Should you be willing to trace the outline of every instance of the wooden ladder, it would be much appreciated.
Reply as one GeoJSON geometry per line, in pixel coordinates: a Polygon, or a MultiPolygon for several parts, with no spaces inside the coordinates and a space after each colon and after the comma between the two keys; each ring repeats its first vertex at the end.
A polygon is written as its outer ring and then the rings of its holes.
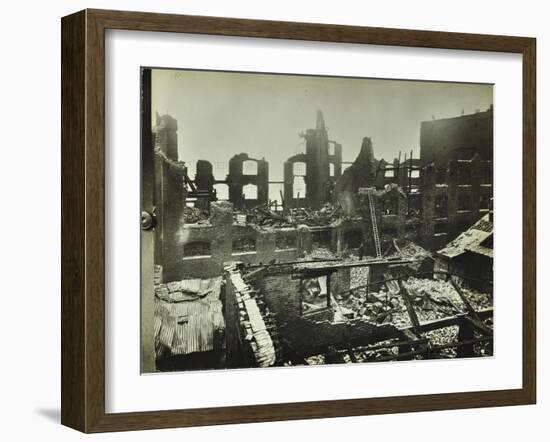
{"type": "Polygon", "coordinates": [[[375,212],[375,208],[372,196],[372,189],[369,189],[367,193],[369,205],[369,209],[370,213],[374,240],[377,259],[382,257],[380,241],[378,229],[377,225],[377,221],[375,212]]]}

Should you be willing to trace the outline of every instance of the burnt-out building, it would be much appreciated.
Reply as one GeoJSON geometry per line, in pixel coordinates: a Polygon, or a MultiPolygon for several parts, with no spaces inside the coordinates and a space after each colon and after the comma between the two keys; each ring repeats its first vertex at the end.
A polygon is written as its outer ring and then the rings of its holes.
{"type": "Polygon", "coordinates": [[[291,157],[284,163],[284,203],[286,207],[309,207],[317,209],[327,202],[333,202],[335,185],[342,173],[342,146],[338,143],[329,139],[322,111],[317,111],[316,129],[308,129],[303,135],[306,143],[305,152],[291,157]]]}
{"type": "MultiPolygon", "coordinates": [[[[492,353],[492,212],[488,212],[492,201],[491,158],[482,142],[486,136],[479,134],[481,149],[441,147],[444,160],[438,158],[436,140],[441,136],[437,120],[422,125],[421,158],[398,157],[390,163],[376,158],[372,138],[364,137],[356,159],[342,174],[342,146],[329,140],[322,113],[318,112],[316,128],[307,130],[305,151],[288,159],[284,165],[284,211],[278,214],[270,210],[268,161],[241,153],[230,158],[227,179],[216,182],[209,160],[197,160],[193,180],[177,153],[177,122],[169,116],[158,117],[154,133],[155,169],[155,311],[153,317],[157,371],[300,365],[448,357],[468,357],[492,353]],[[457,344],[425,345],[430,335],[453,326],[457,331],[457,344]],[[219,182],[229,186],[228,201],[217,200],[214,187],[219,182]],[[185,210],[195,210],[200,216],[190,217],[185,210]],[[303,191],[296,191],[296,182],[302,180],[303,191]]],[[[475,126],[475,115],[442,124],[446,128],[475,126]]],[[[480,124],[478,131],[488,130],[488,124],[480,124]]],[[[472,135],[463,139],[474,144],[472,135]]]]}
{"type": "Polygon", "coordinates": [[[420,147],[422,165],[421,182],[424,245],[432,249],[440,248],[474,224],[477,220],[491,209],[493,194],[493,111],[492,107],[486,111],[452,118],[423,122],[421,126],[420,147]]]}

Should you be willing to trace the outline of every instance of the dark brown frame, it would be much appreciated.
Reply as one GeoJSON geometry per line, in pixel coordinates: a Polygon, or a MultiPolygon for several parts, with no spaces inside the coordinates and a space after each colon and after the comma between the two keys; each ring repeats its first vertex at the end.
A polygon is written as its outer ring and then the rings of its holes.
{"type": "Polygon", "coordinates": [[[299,419],[529,404],[536,402],[536,73],[536,42],[535,38],[317,24],[100,10],[86,10],[62,18],[62,340],[62,423],[84,432],[98,432],[299,419]],[[104,251],[105,189],[104,181],[105,119],[104,101],[105,29],[138,30],[318,41],[519,53],[523,57],[523,386],[519,389],[309,402],[110,414],[105,413],[104,251]]]}

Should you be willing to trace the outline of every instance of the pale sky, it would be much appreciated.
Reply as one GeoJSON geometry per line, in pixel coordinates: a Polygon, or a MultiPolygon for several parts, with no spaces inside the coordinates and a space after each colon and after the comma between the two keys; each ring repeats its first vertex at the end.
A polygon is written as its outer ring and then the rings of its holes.
{"type": "Polygon", "coordinates": [[[269,163],[270,180],[281,180],[283,176],[283,163],[288,157],[303,151],[305,143],[299,134],[315,126],[317,109],[322,110],[330,139],[343,144],[343,161],[353,161],[358,154],[363,137],[368,136],[372,138],[376,158],[391,161],[401,151],[409,153],[412,148],[417,157],[419,152],[420,122],[427,120],[458,116],[488,109],[493,101],[493,85],[306,76],[154,69],[152,75],[152,113],[170,114],[178,123],[178,150],[181,160],[186,161],[191,177],[194,177],[196,160],[203,158],[213,163],[215,179],[224,179],[227,173],[227,162],[233,155],[244,152],[255,158],[265,158],[269,163]]]}

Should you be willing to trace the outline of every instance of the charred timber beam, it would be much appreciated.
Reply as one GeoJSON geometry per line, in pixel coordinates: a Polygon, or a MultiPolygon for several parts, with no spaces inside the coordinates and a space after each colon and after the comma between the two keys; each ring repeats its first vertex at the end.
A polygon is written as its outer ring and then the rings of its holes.
{"type": "MultiPolygon", "coordinates": [[[[458,314],[459,315],[428,321],[423,322],[419,325],[422,332],[426,332],[435,330],[447,327],[460,325],[460,322],[466,317],[466,313],[458,314]]],[[[487,309],[480,310],[476,312],[482,320],[490,317],[493,315],[493,308],[489,308],[487,309]]],[[[412,331],[412,327],[402,328],[401,331],[407,330],[412,331]]]]}
{"type": "Polygon", "coordinates": [[[464,316],[464,320],[471,329],[485,336],[492,336],[493,334],[493,330],[489,327],[485,325],[479,317],[479,315],[477,318],[473,318],[469,316],[464,316]]]}
{"type": "Polygon", "coordinates": [[[466,296],[458,285],[451,276],[449,279],[454,289],[457,293],[466,307],[466,309],[470,317],[474,319],[479,322],[481,322],[481,320],[474,309],[466,296]]]}
{"type": "MultiPolygon", "coordinates": [[[[399,356],[398,360],[406,360],[411,359],[410,353],[414,350],[416,350],[414,345],[412,343],[420,338],[418,334],[412,332],[412,331],[407,330],[403,332],[403,337],[405,342],[410,343],[408,346],[407,344],[398,347],[398,352],[399,356]]],[[[421,347],[422,349],[425,347],[421,347]]]]}
{"type": "Polygon", "coordinates": [[[262,267],[255,269],[250,272],[243,275],[243,280],[245,281],[249,281],[260,276],[265,272],[267,267],[262,267]]]}
{"type": "MultiPolygon", "coordinates": [[[[408,346],[413,346],[421,344],[428,344],[428,339],[424,338],[417,339],[414,334],[411,333],[413,339],[409,340],[405,340],[397,341],[386,344],[381,344],[377,345],[375,344],[367,346],[357,346],[353,347],[354,350],[360,352],[381,350],[395,347],[408,346]]],[[[345,352],[347,350],[341,350],[345,352]]]]}
{"type": "MultiPolygon", "coordinates": [[[[471,282],[491,283],[491,281],[471,278],[453,273],[440,271],[434,271],[430,272],[423,272],[413,273],[407,274],[403,276],[398,276],[391,278],[386,278],[376,281],[370,281],[368,284],[360,285],[341,293],[342,294],[348,293],[357,290],[366,288],[369,285],[380,284],[384,284],[388,282],[401,280],[410,277],[418,278],[427,277],[433,278],[435,274],[436,275],[443,275],[449,277],[455,276],[471,282]]],[[[388,262],[388,264],[395,264],[392,262],[388,262]]]]}
{"type": "Polygon", "coordinates": [[[414,309],[413,303],[411,299],[407,289],[402,284],[401,280],[398,280],[399,287],[401,295],[403,299],[415,333],[418,337],[422,331],[421,329],[419,320],[415,310],[414,309]]]}
{"type": "Polygon", "coordinates": [[[461,348],[465,346],[471,346],[476,343],[486,342],[490,342],[493,338],[485,337],[481,337],[483,338],[472,339],[446,344],[439,345],[421,349],[402,354],[382,357],[374,360],[371,362],[384,362],[388,361],[397,360],[405,357],[410,358],[414,357],[414,356],[426,354],[429,351],[437,351],[450,348],[461,348]]]}

